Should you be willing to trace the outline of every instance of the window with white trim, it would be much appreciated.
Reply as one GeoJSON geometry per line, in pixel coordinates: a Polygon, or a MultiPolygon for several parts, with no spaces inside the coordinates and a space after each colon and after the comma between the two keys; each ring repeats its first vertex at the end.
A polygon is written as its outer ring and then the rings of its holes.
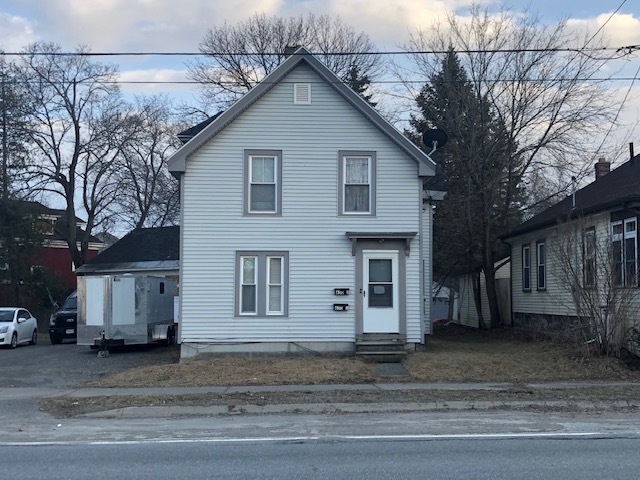
{"type": "Polygon", "coordinates": [[[536,277],[537,279],[537,291],[546,290],[546,255],[545,240],[540,240],[536,242],[536,251],[537,273],[536,277]]]}
{"type": "Polygon", "coordinates": [[[592,287],[596,285],[596,276],[597,272],[596,259],[596,242],[595,227],[591,226],[584,230],[583,235],[583,285],[586,287],[592,287]]]}
{"type": "Polygon", "coordinates": [[[614,271],[614,281],[617,286],[638,286],[638,259],[637,236],[637,217],[632,217],[622,220],[615,221],[611,223],[611,231],[612,251],[614,271]]]}
{"type": "Polygon", "coordinates": [[[531,264],[530,247],[527,243],[527,245],[522,245],[522,291],[531,291],[531,264]]]}
{"type": "Polygon", "coordinates": [[[376,199],[376,158],[374,152],[348,152],[339,152],[340,159],[339,170],[339,213],[342,215],[375,215],[376,199]]]}
{"type": "Polygon", "coordinates": [[[281,151],[266,150],[262,151],[256,150],[246,150],[245,155],[244,213],[246,215],[281,214],[281,206],[282,196],[281,192],[282,172],[281,161],[282,155],[281,151]]]}
{"type": "Polygon", "coordinates": [[[288,316],[288,252],[236,252],[236,274],[237,279],[236,299],[236,316],[288,316]]]}

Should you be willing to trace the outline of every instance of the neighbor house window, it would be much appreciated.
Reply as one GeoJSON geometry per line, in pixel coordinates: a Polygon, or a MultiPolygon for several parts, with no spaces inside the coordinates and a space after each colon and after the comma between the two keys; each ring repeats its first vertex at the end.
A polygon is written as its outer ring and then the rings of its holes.
{"type": "Polygon", "coordinates": [[[237,280],[236,299],[236,316],[286,316],[288,312],[288,252],[236,252],[236,276],[237,280]]]}
{"type": "Polygon", "coordinates": [[[544,239],[536,242],[536,251],[537,273],[537,290],[546,290],[546,252],[545,243],[544,239]]]}
{"type": "Polygon", "coordinates": [[[612,254],[613,258],[614,274],[614,280],[616,285],[623,286],[638,286],[637,221],[637,217],[633,217],[622,220],[612,222],[611,227],[612,254]]]}
{"type": "Polygon", "coordinates": [[[583,231],[583,281],[585,287],[592,287],[596,285],[596,242],[595,227],[589,227],[583,231]]]}
{"type": "Polygon", "coordinates": [[[376,191],[376,157],[374,152],[344,152],[339,152],[339,213],[342,215],[375,215],[376,191]]]}
{"type": "Polygon", "coordinates": [[[281,214],[282,192],[282,152],[270,150],[261,151],[255,150],[245,150],[244,215],[281,214]]]}
{"type": "Polygon", "coordinates": [[[522,245],[522,287],[523,291],[531,291],[531,266],[530,245],[522,245]]]}

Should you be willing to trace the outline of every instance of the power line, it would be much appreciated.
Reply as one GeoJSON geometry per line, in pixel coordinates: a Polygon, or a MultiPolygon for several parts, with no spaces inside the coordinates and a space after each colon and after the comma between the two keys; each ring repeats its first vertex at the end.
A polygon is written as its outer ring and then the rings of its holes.
{"type": "MultiPolygon", "coordinates": [[[[148,52],[0,52],[0,56],[24,56],[81,57],[138,56],[251,56],[257,54],[271,56],[282,56],[285,52],[163,52],[148,52]]],[[[454,50],[455,53],[477,54],[482,53],[577,53],[605,51],[617,52],[636,46],[620,46],[622,47],[574,48],[543,48],[539,49],[531,48],[497,49],[474,49],[454,50]]],[[[360,55],[364,54],[377,56],[394,55],[439,54],[447,54],[451,50],[417,50],[415,51],[373,51],[369,52],[357,51],[335,52],[309,52],[314,56],[339,56],[360,55]]],[[[303,55],[294,53],[291,55],[303,55]]]]}
{"type": "MultiPolygon", "coordinates": [[[[583,46],[583,50],[590,42],[594,40],[597,36],[609,22],[622,7],[623,7],[627,0],[623,0],[621,4],[618,7],[608,18],[600,27],[590,39],[586,42],[584,48],[583,46]]],[[[622,47],[623,49],[628,47],[622,47]]]]}

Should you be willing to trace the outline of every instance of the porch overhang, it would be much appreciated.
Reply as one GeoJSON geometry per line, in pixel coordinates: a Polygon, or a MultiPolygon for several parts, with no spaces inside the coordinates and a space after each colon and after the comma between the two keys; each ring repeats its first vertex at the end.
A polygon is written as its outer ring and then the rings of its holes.
{"type": "Polygon", "coordinates": [[[376,240],[382,243],[386,240],[405,240],[406,244],[405,252],[405,256],[409,256],[410,252],[410,242],[417,234],[417,232],[346,232],[346,236],[352,241],[352,256],[356,255],[357,242],[360,240],[376,240]]]}

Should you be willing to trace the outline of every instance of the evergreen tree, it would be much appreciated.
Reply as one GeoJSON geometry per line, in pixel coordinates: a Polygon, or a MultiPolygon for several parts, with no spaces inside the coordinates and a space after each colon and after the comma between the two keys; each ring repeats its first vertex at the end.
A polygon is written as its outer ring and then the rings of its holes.
{"type": "MultiPolygon", "coordinates": [[[[444,130],[450,136],[447,146],[433,154],[447,187],[447,197],[437,206],[434,221],[434,272],[440,278],[457,273],[472,272],[481,266],[487,279],[487,292],[491,314],[491,327],[500,323],[497,301],[494,264],[501,244],[497,236],[519,221],[520,200],[523,193],[518,185],[517,176],[513,174],[519,163],[503,124],[493,115],[488,102],[470,81],[455,52],[451,49],[442,60],[440,69],[431,76],[416,99],[421,114],[412,118],[411,123],[416,135],[428,129],[437,128],[444,130]]],[[[484,321],[478,308],[481,326],[490,326],[484,321]]],[[[479,291],[475,305],[479,307],[479,291]]],[[[426,145],[425,150],[430,151],[432,146],[426,145]]]]}
{"type": "Polygon", "coordinates": [[[356,65],[352,65],[348,72],[345,82],[352,90],[357,93],[373,107],[377,106],[377,102],[372,102],[372,94],[368,93],[371,85],[371,80],[367,74],[361,74],[361,69],[356,65]]]}

